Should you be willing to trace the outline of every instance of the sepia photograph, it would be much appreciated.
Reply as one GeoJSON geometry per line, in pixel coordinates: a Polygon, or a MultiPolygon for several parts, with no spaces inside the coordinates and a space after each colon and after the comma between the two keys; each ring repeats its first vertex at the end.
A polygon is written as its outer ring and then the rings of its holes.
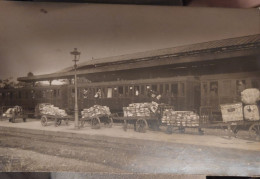
{"type": "Polygon", "coordinates": [[[88,178],[159,178],[198,179],[220,177],[260,177],[260,13],[260,2],[256,0],[218,0],[166,0],[160,1],[142,0],[138,1],[108,0],[100,0],[62,1],[0,1],[0,178],[41,178],[45,179],[88,178]]]}

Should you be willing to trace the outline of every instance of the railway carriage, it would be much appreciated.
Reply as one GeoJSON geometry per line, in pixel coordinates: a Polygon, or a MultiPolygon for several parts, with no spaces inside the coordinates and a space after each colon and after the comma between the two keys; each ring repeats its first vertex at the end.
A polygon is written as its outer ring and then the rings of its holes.
{"type": "MultiPolygon", "coordinates": [[[[109,106],[112,112],[122,112],[122,107],[128,106],[130,103],[149,102],[157,99],[151,97],[151,92],[161,96],[161,99],[157,102],[173,105],[176,110],[198,110],[200,105],[199,104],[199,88],[200,84],[198,78],[190,76],[186,76],[184,77],[163,78],[153,79],[124,81],[104,82],[100,82],[84,84],[80,84],[78,89],[79,91],[79,108],[81,109],[90,107],[96,104],[107,106],[109,106]],[[99,91],[101,95],[94,97],[99,91]]],[[[68,88],[68,95],[70,96],[68,99],[69,108],[73,110],[74,104],[74,86],[70,85],[68,88]]]]}

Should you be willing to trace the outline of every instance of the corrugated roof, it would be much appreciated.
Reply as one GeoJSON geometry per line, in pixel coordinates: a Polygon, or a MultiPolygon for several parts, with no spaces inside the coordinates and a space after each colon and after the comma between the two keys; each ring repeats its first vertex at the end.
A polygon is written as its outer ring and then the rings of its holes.
{"type": "MultiPolygon", "coordinates": [[[[141,52],[130,54],[109,57],[92,60],[82,63],[81,62],[78,66],[79,69],[82,68],[89,66],[98,66],[104,64],[114,63],[118,62],[118,63],[130,60],[136,60],[140,61],[144,60],[148,58],[164,56],[165,55],[169,56],[170,55],[185,53],[191,53],[196,54],[203,53],[206,51],[204,50],[212,49],[223,48],[243,45],[252,44],[260,44],[260,34],[255,34],[257,35],[252,35],[240,37],[225,39],[219,40],[200,43],[182,46],[170,48],[141,52]]],[[[70,67],[58,72],[58,73],[63,72],[67,72],[73,70],[73,69],[74,68],[70,67]]]]}

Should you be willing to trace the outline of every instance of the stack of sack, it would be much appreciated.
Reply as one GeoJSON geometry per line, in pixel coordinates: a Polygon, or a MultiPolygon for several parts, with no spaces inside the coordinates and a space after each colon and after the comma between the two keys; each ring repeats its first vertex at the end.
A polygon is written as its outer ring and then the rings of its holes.
{"type": "Polygon", "coordinates": [[[99,116],[99,117],[102,116],[107,116],[111,114],[109,107],[105,106],[98,105],[94,105],[93,107],[87,109],[83,109],[83,111],[81,111],[82,118],[93,118],[99,116]]]}
{"type": "Polygon", "coordinates": [[[156,113],[156,112],[158,108],[158,104],[155,102],[151,102],[153,103],[133,103],[128,105],[130,106],[126,107],[123,107],[124,115],[124,117],[148,117],[152,114],[156,113]]]}
{"type": "Polygon", "coordinates": [[[195,113],[192,111],[175,111],[172,109],[166,109],[163,111],[162,122],[164,124],[165,124],[173,126],[181,126],[194,127],[199,126],[199,116],[195,113]]]}
{"type": "Polygon", "coordinates": [[[241,93],[241,100],[244,104],[244,118],[247,120],[252,121],[256,121],[260,119],[259,116],[259,106],[258,108],[257,103],[260,99],[260,92],[259,90],[255,88],[250,88],[252,89],[247,89],[242,92],[241,93]]]}
{"type": "Polygon", "coordinates": [[[45,104],[43,105],[41,105],[39,109],[41,114],[44,115],[49,115],[62,117],[66,117],[67,116],[67,112],[66,114],[65,110],[59,108],[54,106],[55,105],[45,104]]]}

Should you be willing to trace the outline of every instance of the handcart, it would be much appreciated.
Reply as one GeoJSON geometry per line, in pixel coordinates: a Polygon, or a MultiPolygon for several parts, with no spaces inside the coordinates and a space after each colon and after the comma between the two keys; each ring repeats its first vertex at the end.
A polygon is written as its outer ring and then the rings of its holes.
{"type": "Polygon", "coordinates": [[[149,126],[155,130],[158,130],[161,123],[161,117],[164,109],[168,107],[169,108],[173,108],[173,106],[171,106],[164,104],[159,104],[157,110],[153,112],[151,110],[150,115],[146,115],[139,111],[137,115],[129,116],[122,114],[124,113],[119,113],[113,114],[113,119],[115,120],[122,121],[123,123],[123,128],[126,132],[129,124],[133,124],[134,126],[135,131],[145,133],[149,126]]]}
{"type": "Polygon", "coordinates": [[[228,104],[222,105],[222,117],[223,121],[213,121],[212,118],[212,111],[211,107],[207,106],[201,107],[200,110],[200,116],[201,120],[200,127],[203,128],[216,128],[227,129],[229,138],[231,138],[232,135],[236,137],[237,133],[241,130],[248,131],[248,134],[249,138],[259,140],[260,138],[260,120],[246,120],[245,117],[242,103],[236,103],[234,104],[228,104]]]}
{"type": "Polygon", "coordinates": [[[94,115],[90,117],[82,117],[80,120],[80,126],[83,127],[84,127],[84,126],[86,122],[90,123],[92,129],[100,129],[101,127],[101,123],[104,123],[105,127],[110,128],[112,127],[113,123],[113,117],[112,119],[111,115],[103,114],[97,114],[99,115],[94,115]]]}
{"type": "Polygon", "coordinates": [[[2,115],[3,118],[7,118],[9,121],[10,122],[15,123],[15,120],[18,119],[22,119],[24,123],[25,122],[26,122],[27,117],[28,119],[28,114],[25,112],[21,106],[16,106],[10,107],[4,106],[3,108],[2,106],[2,111],[5,111],[2,115]]]}
{"type": "Polygon", "coordinates": [[[129,124],[134,124],[135,130],[135,131],[145,133],[148,128],[148,125],[152,123],[156,124],[157,122],[159,125],[159,121],[158,116],[154,115],[155,116],[135,116],[129,117],[119,116],[119,114],[118,113],[113,116],[113,118],[114,120],[123,121],[123,128],[126,132],[129,124]]]}
{"type": "Polygon", "coordinates": [[[41,116],[41,123],[43,127],[44,125],[44,127],[48,125],[48,122],[53,121],[51,122],[55,121],[54,122],[55,127],[57,127],[61,125],[62,121],[65,121],[65,124],[68,125],[69,125],[69,120],[75,119],[71,116],[62,116],[54,115],[44,114],[42,115],[41,116]]]}

